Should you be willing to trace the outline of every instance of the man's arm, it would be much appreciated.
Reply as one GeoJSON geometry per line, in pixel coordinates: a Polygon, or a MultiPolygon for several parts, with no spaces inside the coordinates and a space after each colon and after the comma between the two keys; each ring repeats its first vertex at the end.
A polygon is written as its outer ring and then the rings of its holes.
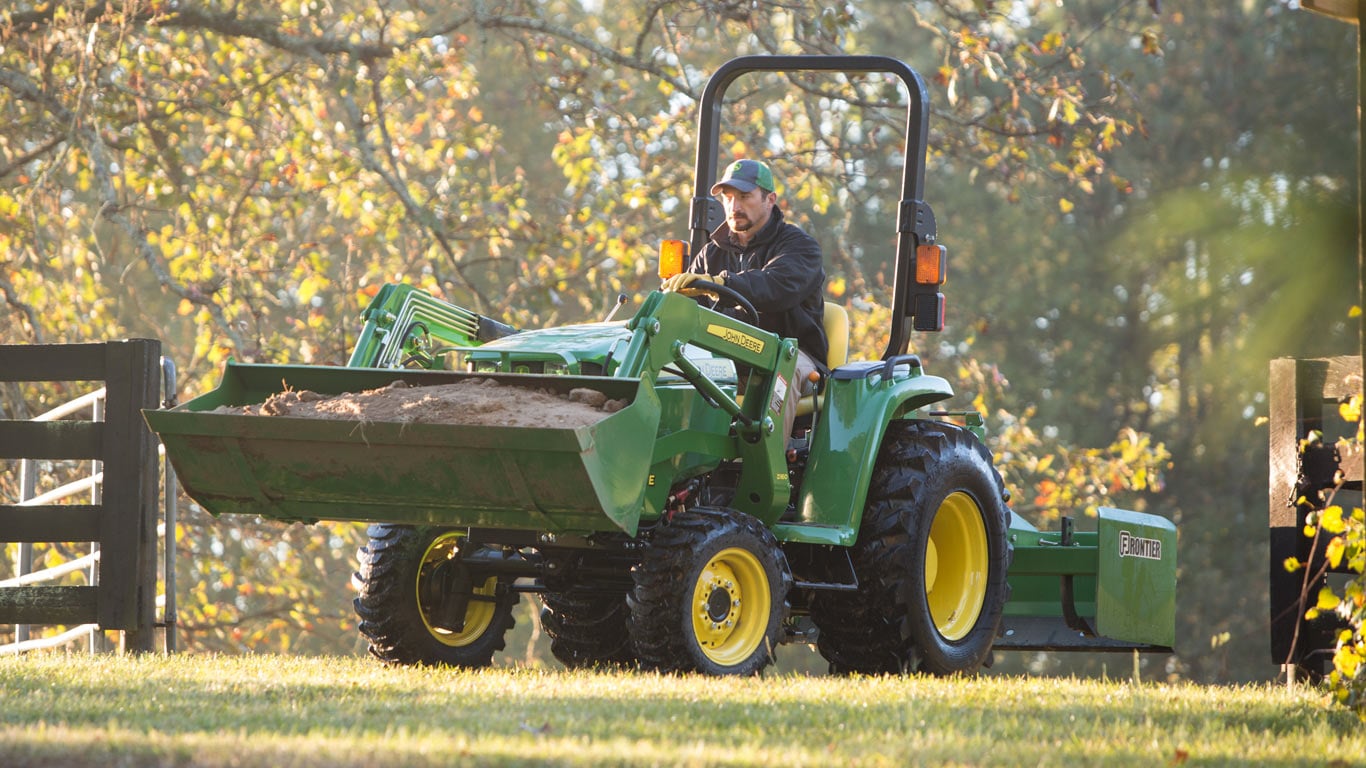
{"type": "Polygon", "coordinates": [[[773,246],[769,260],[760,268],[731,273],[727,271],[720,272],[727,286],[749,299],[759,312],[785,312],[799,305],[804,299],[823,285],[825,278],[820,247],[814,239],[797,227],[787,227],[773,246]]]}

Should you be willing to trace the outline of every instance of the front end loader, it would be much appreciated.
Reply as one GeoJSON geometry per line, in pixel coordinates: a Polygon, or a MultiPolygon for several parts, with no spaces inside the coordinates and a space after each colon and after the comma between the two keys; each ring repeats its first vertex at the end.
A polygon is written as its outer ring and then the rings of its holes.
{"type": "MultiPolygon", "coordinates": [[[[980,414],[943,409],[953,389],[908,351],[910,332],[942,330],[945,254],[923,193],[928,104],[921,76],[897,60],[880,57],[775,56],[734,59],[713,75],[702,97],[690,247],[699,248],[717,217],[709,191],[716,172],[720,106],[728,85],[747,72],[800,71],[894,74],[909,91],[904,174],[898,224],[892,327],[887,348],[878,360],[832,359],[817,396],[804,401],[795,434],[782,434],[780,409],[795,372],[796,342],[762,330],[744,297],[716,284],[695,283],[733,311],[716,311],[678,293],[651,292],[631,319],[520,331],[403,285],[386,286],[364,312],[365,326],[347,367],[228,364],[218,388],[171,410],[146,411],[187,493],[213,514],[239,513],[287,521],[341,520],[371,522],[357,573],[355,606],[373,654],[389,663],[485,667],[502,647],[521,593],[538,593],[552,653],[568,667],[621,666],[712,674],[754,674],[766,667],[781,642],[814,642],[835,672],[960,674],[989,664],[993,649],[1168,651],[1174,640],[1175,527],[1159,516],[1101,509],[1096,531],[1041,532],[1009,510],[1009,495],[986,447],[980,414]],[[322,397],[382,388],[397,380],[409,387],[494,381],[515,410],[519,392],[595,392],[619,405],[592,423],[565,427],[324,420],[265,415],[249,407],[283,392],[309,390],[322,397]]],[[[684,241],[666,247],[676,270],[684,241]]]]}

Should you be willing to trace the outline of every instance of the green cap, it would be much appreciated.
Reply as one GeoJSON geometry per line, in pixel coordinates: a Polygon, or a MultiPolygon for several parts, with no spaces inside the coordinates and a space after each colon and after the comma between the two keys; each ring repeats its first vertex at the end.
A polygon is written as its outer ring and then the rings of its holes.
{"type": "Polygon", "coordinates": [[[747,159],[741,159],[734,162],[727,168],[723,177],[710,189],[713,195],[718,194],[721,188],[730,186],[744,193],[759,187],[767,192],[772,192],[776,190],[772,172],[767,165],[759,161],[747,159]]]}

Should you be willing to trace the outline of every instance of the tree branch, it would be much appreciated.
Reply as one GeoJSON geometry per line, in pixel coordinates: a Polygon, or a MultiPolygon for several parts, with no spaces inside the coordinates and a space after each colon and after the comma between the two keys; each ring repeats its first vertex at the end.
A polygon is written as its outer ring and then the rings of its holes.
{"type": "Polygon", "coordinates": [[[63,137],[53,137],[31,151],[20,155],[7,165],[0,165],[0,179],[18,171],[22,167],[50,153],[61,145],[63,137]]]}
{"type": "Polygon", "coordinates": [[[241,336],[228,321],[221,306],[212,300],[212,296],[192,286],[187,286],[174,279],[159,249],[149,242],[146,231],[123,212],[104,142],[95,128],[85,122],[82,115],[70,110],[57,98],[45,92],[30,79],[11,70],[0,69],[0,84],[22,99],[35,103],[51,114],[58,124],[70,126],[71,133],[90,158],[90,167],[99,198],[98,217],[115,224],[127,233],[161,286],[181,297],[207,309],[221,330],[239,350],[247,349],[241,336]]]}
{"type": "MultiPolygon", "coordinates": [[[[374,146],[366,134],[366,123],[360,107],[348,93],[340,97],[352,129],[352,133],[363,167],[377,175],[396,196],[409,214],[436,242],[446,255],[456,273],[480,304],[479,311],[489,304],[488,299],[463,272],[455,251],[443,230],[434,220],[431,212],[414,198],[406,183],[388,168],[378,157],[374,146]]],[[[381,91],[383,73],[376,71],[372,80],[372,100],[375,110],[375,118],[385,143],[391,147],[387,125],[384,115],[384,103],[381,91]]],[[[329,69],[329,77],[335,81],[336,72],[329,69]]],[[[338,88],[339,94],[344,89],[338,88]]]]}
{"type": "Polygon", "coordinates": [[[649,74],[659,78],[695,100],[699,96],[690,85],[654,62],[634,56],[629,56],[567,28],[532,18],[480,12],[476,11],[472,17],[475,24],[484,29],[517,29],[538,32],[559,38],[597,57],[618,65],[649,74]]]}
{"type": "Polygon", "coordinates": [[[37,312],[32,306],[19,299],[13,286],[4,274],[0,272],[0,294],[5,298],[5,303],[25,316],[30,330],[30,334],[34,343],[45,343],[42,329],[37,312]]]}

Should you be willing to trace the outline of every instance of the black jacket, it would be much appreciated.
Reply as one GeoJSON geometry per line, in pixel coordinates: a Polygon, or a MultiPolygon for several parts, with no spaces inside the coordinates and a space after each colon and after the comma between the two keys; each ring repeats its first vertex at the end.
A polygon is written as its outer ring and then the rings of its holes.
{"type": "Polygon", "coordinates": [[[689,272],[723,276],[725,286],[733,289],[749,300],[760,314],[757,325],[782,337],[796,339],[800,349],[824,366],[829,348],[823,325],[823,288],[825,280],[820,247],[816,241],[796,225],[786,223],[781,210],[775,206],[769,220],[745,248],[731,242],[729,226],[724,223],[712,232],[710,242],[694,258],[689,272]]]}

